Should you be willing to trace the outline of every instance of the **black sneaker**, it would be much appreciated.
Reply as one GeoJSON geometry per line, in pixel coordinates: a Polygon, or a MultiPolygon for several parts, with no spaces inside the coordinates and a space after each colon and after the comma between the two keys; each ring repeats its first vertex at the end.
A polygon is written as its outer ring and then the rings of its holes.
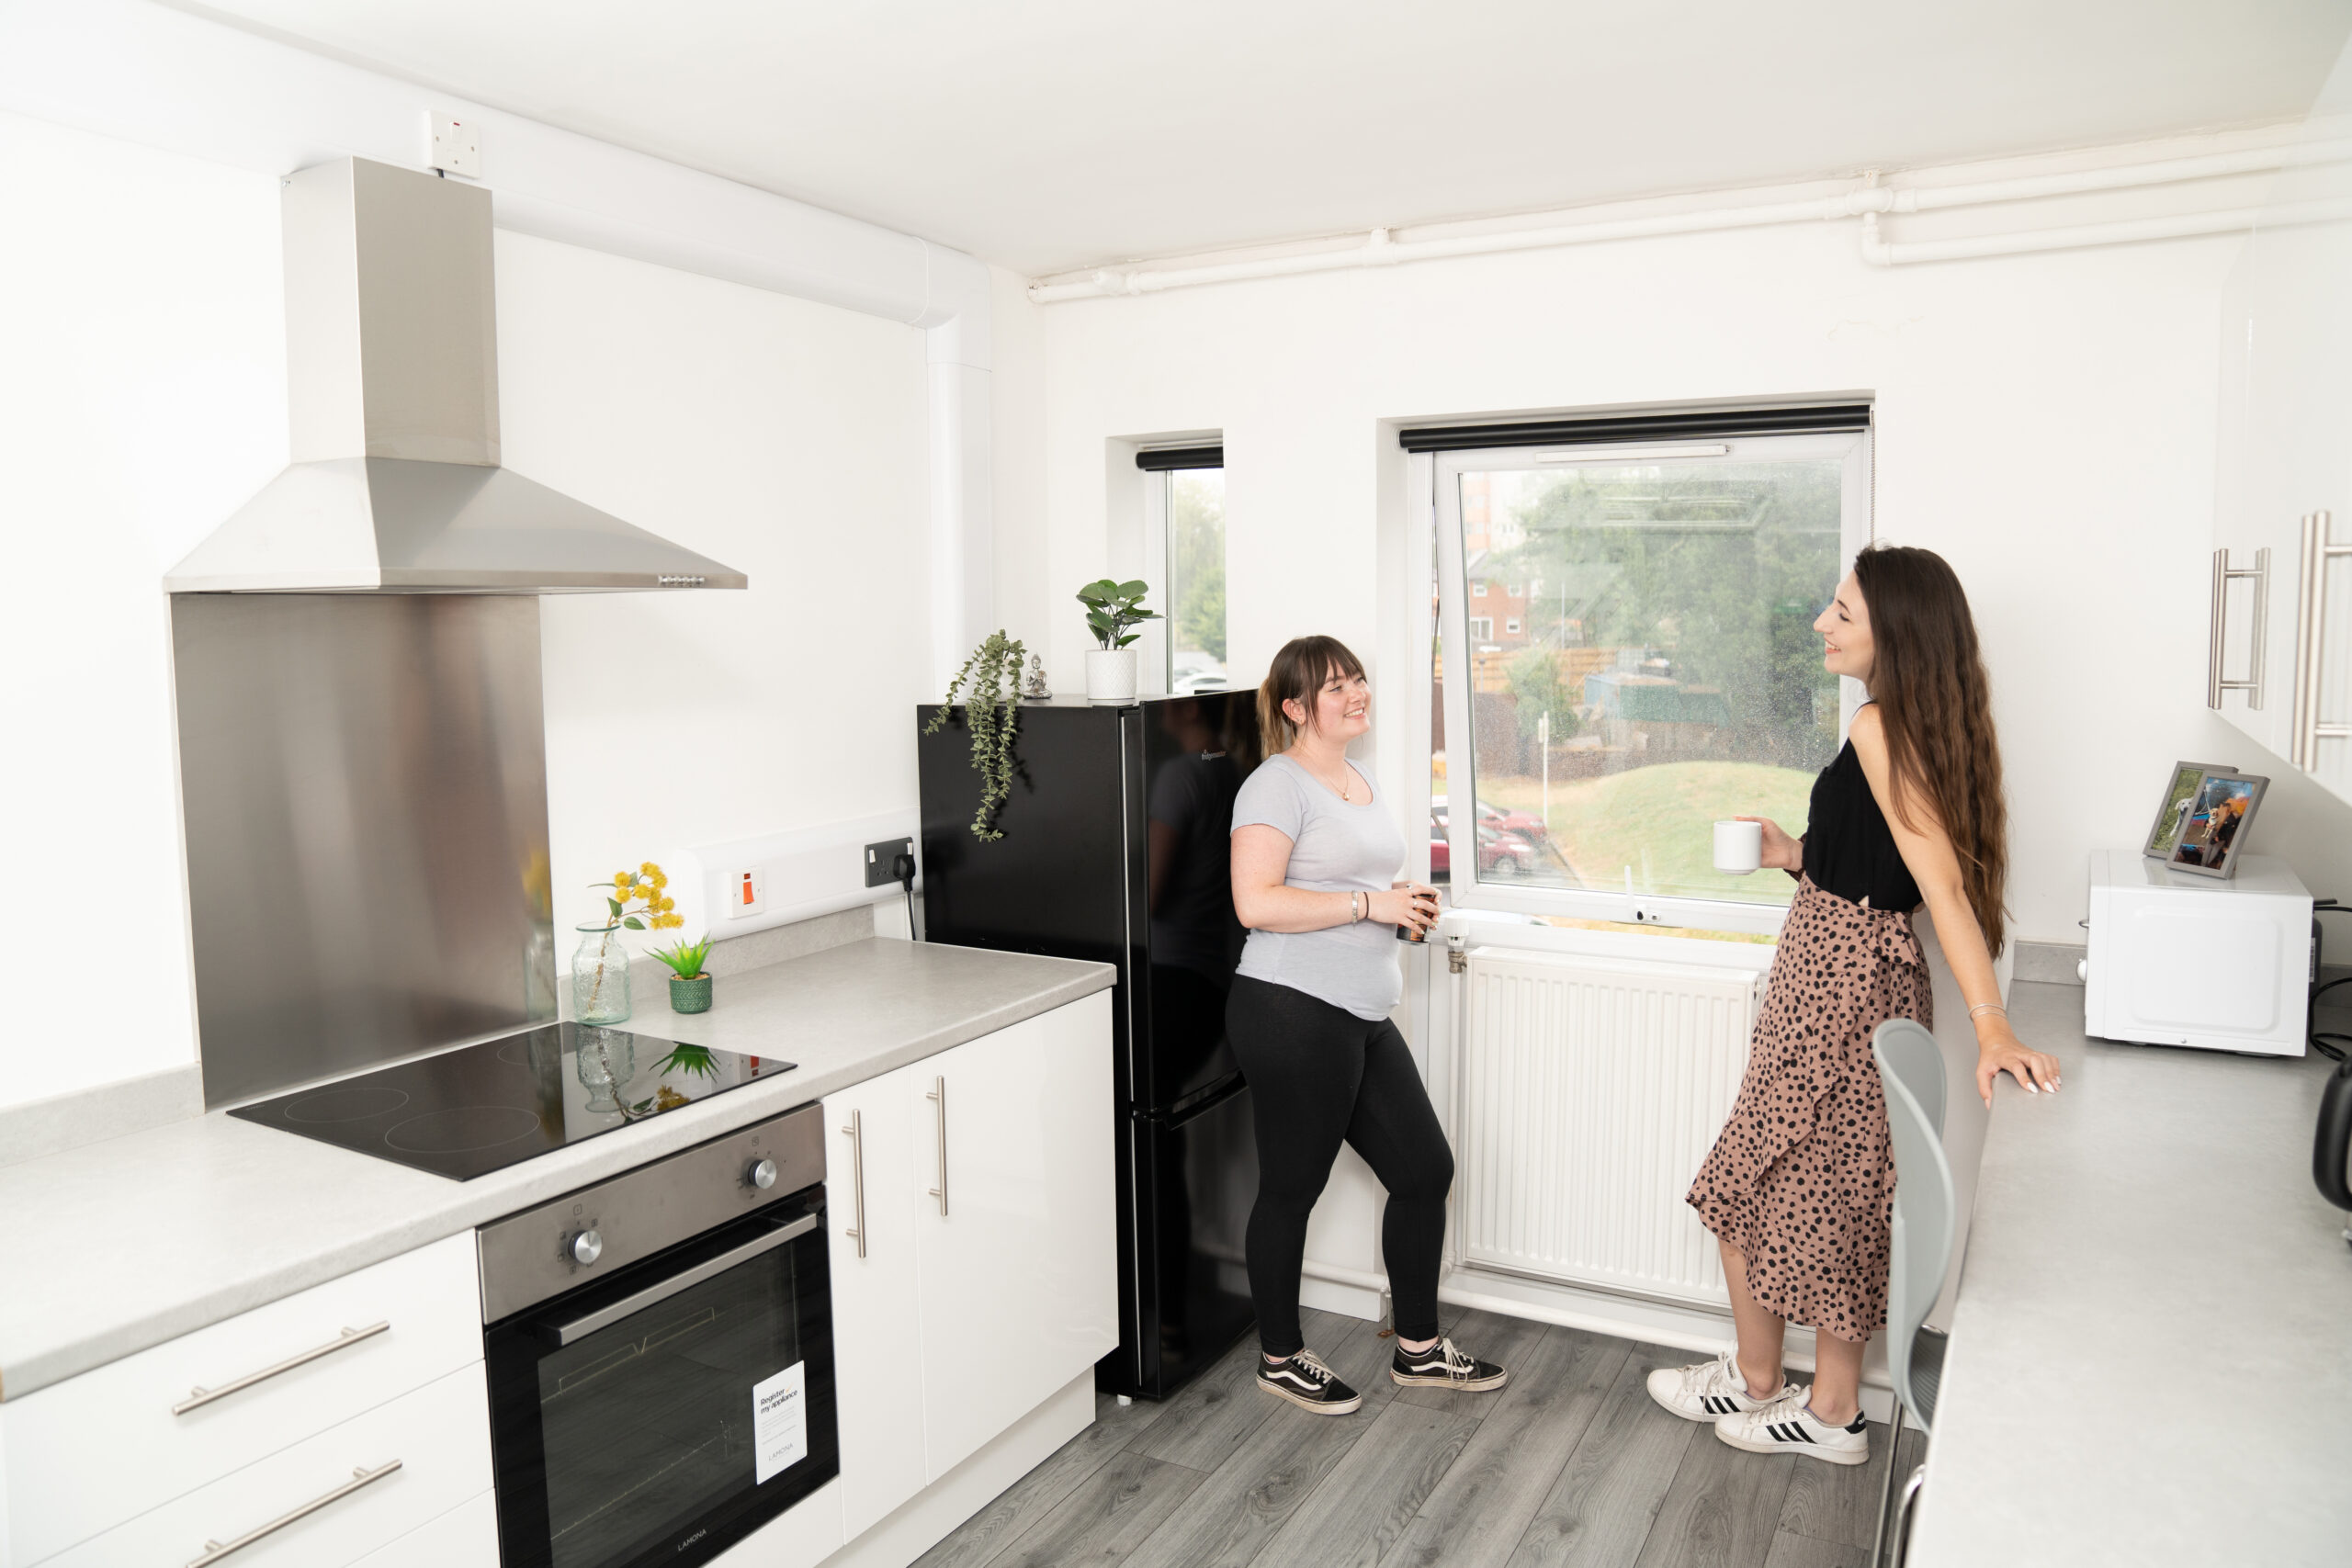
{"type": "Polygon", "coordinates": [[[1442,1387],[1463,1392],[1484,1392],[1502,1388],[1509,1377],[1503,1367],[1480,1360],[1459,1350],[1449,1338],[1441,1337],[1434,1345],[1420,1352],[1409,1352],[1399,1342],[1393,1357],[1391,1380],[1399,1385],[1442,1387]]]}
{"type": "Polygon", "coordinates": [[[1337,1416],[1352,1412],[1361,1406],[1362,1395],[1339,1379],[1311,1350],[1302,1349],[1281,1362],[1268,1362],[1261,1354],[1258,1359],[1256,1380],[1259,1388],[1318,1415],[1337,1416]]]}

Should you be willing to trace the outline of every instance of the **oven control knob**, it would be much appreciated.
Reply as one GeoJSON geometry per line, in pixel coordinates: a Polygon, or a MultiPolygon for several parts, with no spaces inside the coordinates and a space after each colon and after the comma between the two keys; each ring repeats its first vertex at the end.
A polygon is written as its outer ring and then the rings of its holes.
{"type": "Polygon", "coordinates": [[[593,1229],[579,1232],[570,1239],[567,1249],[571,1257],[581,1265],[594,1265],[601,1256],[604,1245],[600,1234],[593,1229]]]}
{"type": "Polygon", "coordinates": [[[761,1158],[751,1165],[747,1172],[747,1179],[752,1186],[762,1190],[772,1189],[776,1183],[779,1174],[778,1168],[774,1159],[761,1158]]]}

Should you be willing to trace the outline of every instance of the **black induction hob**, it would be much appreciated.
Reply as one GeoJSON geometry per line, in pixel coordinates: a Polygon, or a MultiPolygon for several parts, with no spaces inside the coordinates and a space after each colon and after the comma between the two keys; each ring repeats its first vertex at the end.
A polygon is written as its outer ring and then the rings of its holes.
{"type": "Polygon", "coordinates": [[[456,1179],[469,1179],[746,1084],[791,1071],[795,1063],[562,1021],[232,1109],[229,1114],[456,1179]]]}

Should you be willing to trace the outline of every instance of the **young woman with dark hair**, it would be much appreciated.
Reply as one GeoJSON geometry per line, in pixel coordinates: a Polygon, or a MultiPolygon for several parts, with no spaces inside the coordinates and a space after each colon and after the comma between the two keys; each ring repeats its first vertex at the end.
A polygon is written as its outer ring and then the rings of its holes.
{"type": "Polygon", "coordinates": [[[1258,694],[1266,759],[1241,785],[1232,818],[1231,868],[1234,909],[1250,931],[1227,1006],[1227,1034],[1252,1092],[1261,1183],[1247,1231],[1247,1261],[1261,1345],[1257,1386],[1315,1413],[1342,1416],[1362,1401],[1304,1342],[1299,1323],[1299,1283],[1307,1221],[1343,1141],[1356,1148],[1388,1191],[1382,1232],[1397,1338],[1389,1375],[1396,1384],[1473,1392],[1502,1387],[1506,1371],[1464,1353],[1441,1334],[1436,1292],[1453,1158],[1407,1044],[1388,1015],[1402,995],[1396,928],[1426,929],[1437,917],[1434,888],[1396,880],[1407,843],[1369,776],[1348,761],[1347,746],[1369,728],[1369,691],[1362,662],[1335,638],[1296,638],[1278,652],[1258,694]]]}
{"type": "Polygon", "coordinates": [[[1932,1027],[1930,981],[1911,917],[1924,901],[1973,1021],[1979,1047],[1976,1089],[1989,1105],[1995,1077],[2007,1071],[2030,1091],[2058,1089],[2056,1060],[2022,1045],[2009,1025],[1993,964],[2005,941],[2006,815],[1988,686],[1966,597],[1948,563],[1923,548],[1864,549],[1814,628],[1825,637],[1825,668],[1865,682],[1871,698],[1853,717],[1847,744],[1815,783],[1803,839],[1764,821],[1762,863],[1798,877],[1736,1105],[1687,1197],[1718,1241],[1736,1319],[1737,1348],[1709,1362],[1651,1372],[1647,1388],[1662,1405],[1688,1418],[1713,1422],[1722,1440],[1752,1452],[1792,1451],[1849,1465],[1869,1455],[1859,1400],[1864,1346],[1885,1324],[1894,1168],[1885,1103],[1870,1042],[1882,1022],[1902,1016],[1932,1027]],[[1783,1330],[1791,1320],[1815,1328],[1817,1365],[1814,1384],[1782,1386],[1783,1330]]]}

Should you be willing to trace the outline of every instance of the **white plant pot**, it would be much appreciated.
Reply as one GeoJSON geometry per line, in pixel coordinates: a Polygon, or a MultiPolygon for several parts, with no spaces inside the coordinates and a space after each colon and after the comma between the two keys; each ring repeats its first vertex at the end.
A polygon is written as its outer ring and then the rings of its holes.
{"type": "Polygon", "coordinates": [[[1137,686],[1137,658],[1133,647],[1116,649],[1091,649],[1085,653],[1086,694],[1090,702],[1127,703],[1135,701],[1137,686]]]}

